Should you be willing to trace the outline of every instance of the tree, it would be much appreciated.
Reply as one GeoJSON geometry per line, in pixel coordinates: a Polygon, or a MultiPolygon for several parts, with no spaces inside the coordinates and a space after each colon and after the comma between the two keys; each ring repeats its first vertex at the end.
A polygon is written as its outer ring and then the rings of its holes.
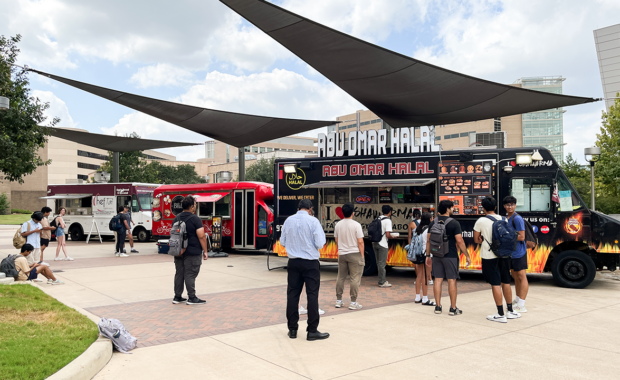
{"type": "Polygon", "coordinates": [[[270,159],[266,159],[262,158],[252,165],[246,168],[246,175],[245,177],[247,181],[252,181],[270,183],[274,183],[274,171],[275,157],[270,159]]]}
{"type": "Polygon", "coordinates": [[[601,156],[595,167],[595,174],[602,184],[601,189],[597,188],[597,194],[616,197],[620,194],[620,99],[616,99],[615,104],[611,106],[608,112],[603,112],[601,131],[597,136],[597,140],[596,145],[601,148],[601,156]]]}
{"type": "Polygon", "coordinates": [[[574,158],[570,152],[561,165],[561,167],[567,177],[576,189],[578,193],[590,208],[590,197],[591,191],[590,170],[577,162],[574,158]]]}
{"type": "Polygon", "coordinates": [[[0,170],[7,180],[23,183],[23,176],[31,174],[40,166],[48,165],[51,160],[44,161],[38,154],[38,150],[44,147],[47,141],[46,136],[50,136],[50,128],[59,123],[60,119],[54,118],[45,126],[41,125],[48,119],[43,114],[49,107],[49,103],[42,103],[38,98],[32,97],[27,76],[27,68],[20,68],[11,64],[16,64],[18,55],[20,51],[16,46],[22,38],[19,34],[13,37],[0,36],[0,96],[8,97],[10,104],[10,110],[0,111],[0,170]]]}

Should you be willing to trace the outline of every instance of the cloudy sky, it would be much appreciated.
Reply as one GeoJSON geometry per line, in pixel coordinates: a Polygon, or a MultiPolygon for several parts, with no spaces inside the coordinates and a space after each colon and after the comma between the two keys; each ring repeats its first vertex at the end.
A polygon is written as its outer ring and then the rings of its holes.
{"type": "MultiPolygon", "coordinates": [[[[22,34],[20,63],[41,70],[85,82],[147,96],[227,111],[291,118],[331,119],[364,107],[266,35],[216,0],[178,0],[174,2],[159,0],[0,0],[0,35],[22,34]]],[[[278,5],[336,29],[406,55],[449,69],[490,80],[508,84],[527,76],[565,76],[564,94],[594,97],[603,97],[592,30],[620,23],[620,0],[462,0],[272,0],[278,5]]],[[[51,103],[50,114],[62,118],[61,126],[82,128],[92,132],[125,134],[135,131],[144,138],[203,142],[205,137],[32,73],[31,84],[35,96],[51,103]]],[[[603,102],[569,108],[564,116],[565,150],[583,161],[583,148],[592,145],[599,129],[603,102]]],[[[204,157],[204,148],[197,147],[164,150],[182,160],[194,160],[204,157]]]]}

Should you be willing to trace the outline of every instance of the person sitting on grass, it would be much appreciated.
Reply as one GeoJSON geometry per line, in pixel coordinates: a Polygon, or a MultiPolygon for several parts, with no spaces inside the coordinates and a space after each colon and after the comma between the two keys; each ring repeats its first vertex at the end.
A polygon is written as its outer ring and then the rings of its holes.
{"type": "Polygon", "coordinates": [[[21,248],[20,256],[17,257],[14,262],[15,266],[18,271],[18,281],[30,281],[36,279],[39,273],[48,279],[48,284],[57,285],[61,285],[65,283],[57,279],[53,274],[49,266],[43,265],[38,263],[28,264],[26,257],[34,251],[34,247],[30,244],[24,244],[21,248]]]}

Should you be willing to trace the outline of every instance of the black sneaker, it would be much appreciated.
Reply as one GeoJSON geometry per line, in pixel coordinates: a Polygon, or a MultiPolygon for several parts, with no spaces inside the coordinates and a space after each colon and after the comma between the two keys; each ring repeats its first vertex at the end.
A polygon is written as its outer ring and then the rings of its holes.
{"type": "Polygon", "coordinates": [[[461,315],[462,313],[462,309],[461,311],[458,307],[454,308],[450,307],[449,311],[449,315],[452,316],[461,315]]]}
{"type": "Polygon", "coordinates": [[[196,297],[192,298],[191,298],[185,303],[188,305],[197,305],[206,304],[206,301],[204,300],[202,300],[196,297]]]}
{"type": "Polygon", "coordinates": [[[438,305],[436,306],[435,307],[435,314],[441,314],[442,312],[442,306],[438,305]]]}
{"type": "Polygon", "coordinates": [[[180,297],[174,297],[172,301],[173,304],[178,304],[184,302],[188,301],[187,300],[186,298],[180,297]]]}

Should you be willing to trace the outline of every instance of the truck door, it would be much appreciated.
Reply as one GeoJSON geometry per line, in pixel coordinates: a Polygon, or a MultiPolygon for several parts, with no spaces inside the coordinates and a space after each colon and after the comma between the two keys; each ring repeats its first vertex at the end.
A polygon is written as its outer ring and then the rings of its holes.
{"type": "Polygon", "coordinates": [[[255,190],[235,190],[233,196],[234,217],[233,248],[255,248],[255,229],[256,224],[255,217],[255,190]]]}

